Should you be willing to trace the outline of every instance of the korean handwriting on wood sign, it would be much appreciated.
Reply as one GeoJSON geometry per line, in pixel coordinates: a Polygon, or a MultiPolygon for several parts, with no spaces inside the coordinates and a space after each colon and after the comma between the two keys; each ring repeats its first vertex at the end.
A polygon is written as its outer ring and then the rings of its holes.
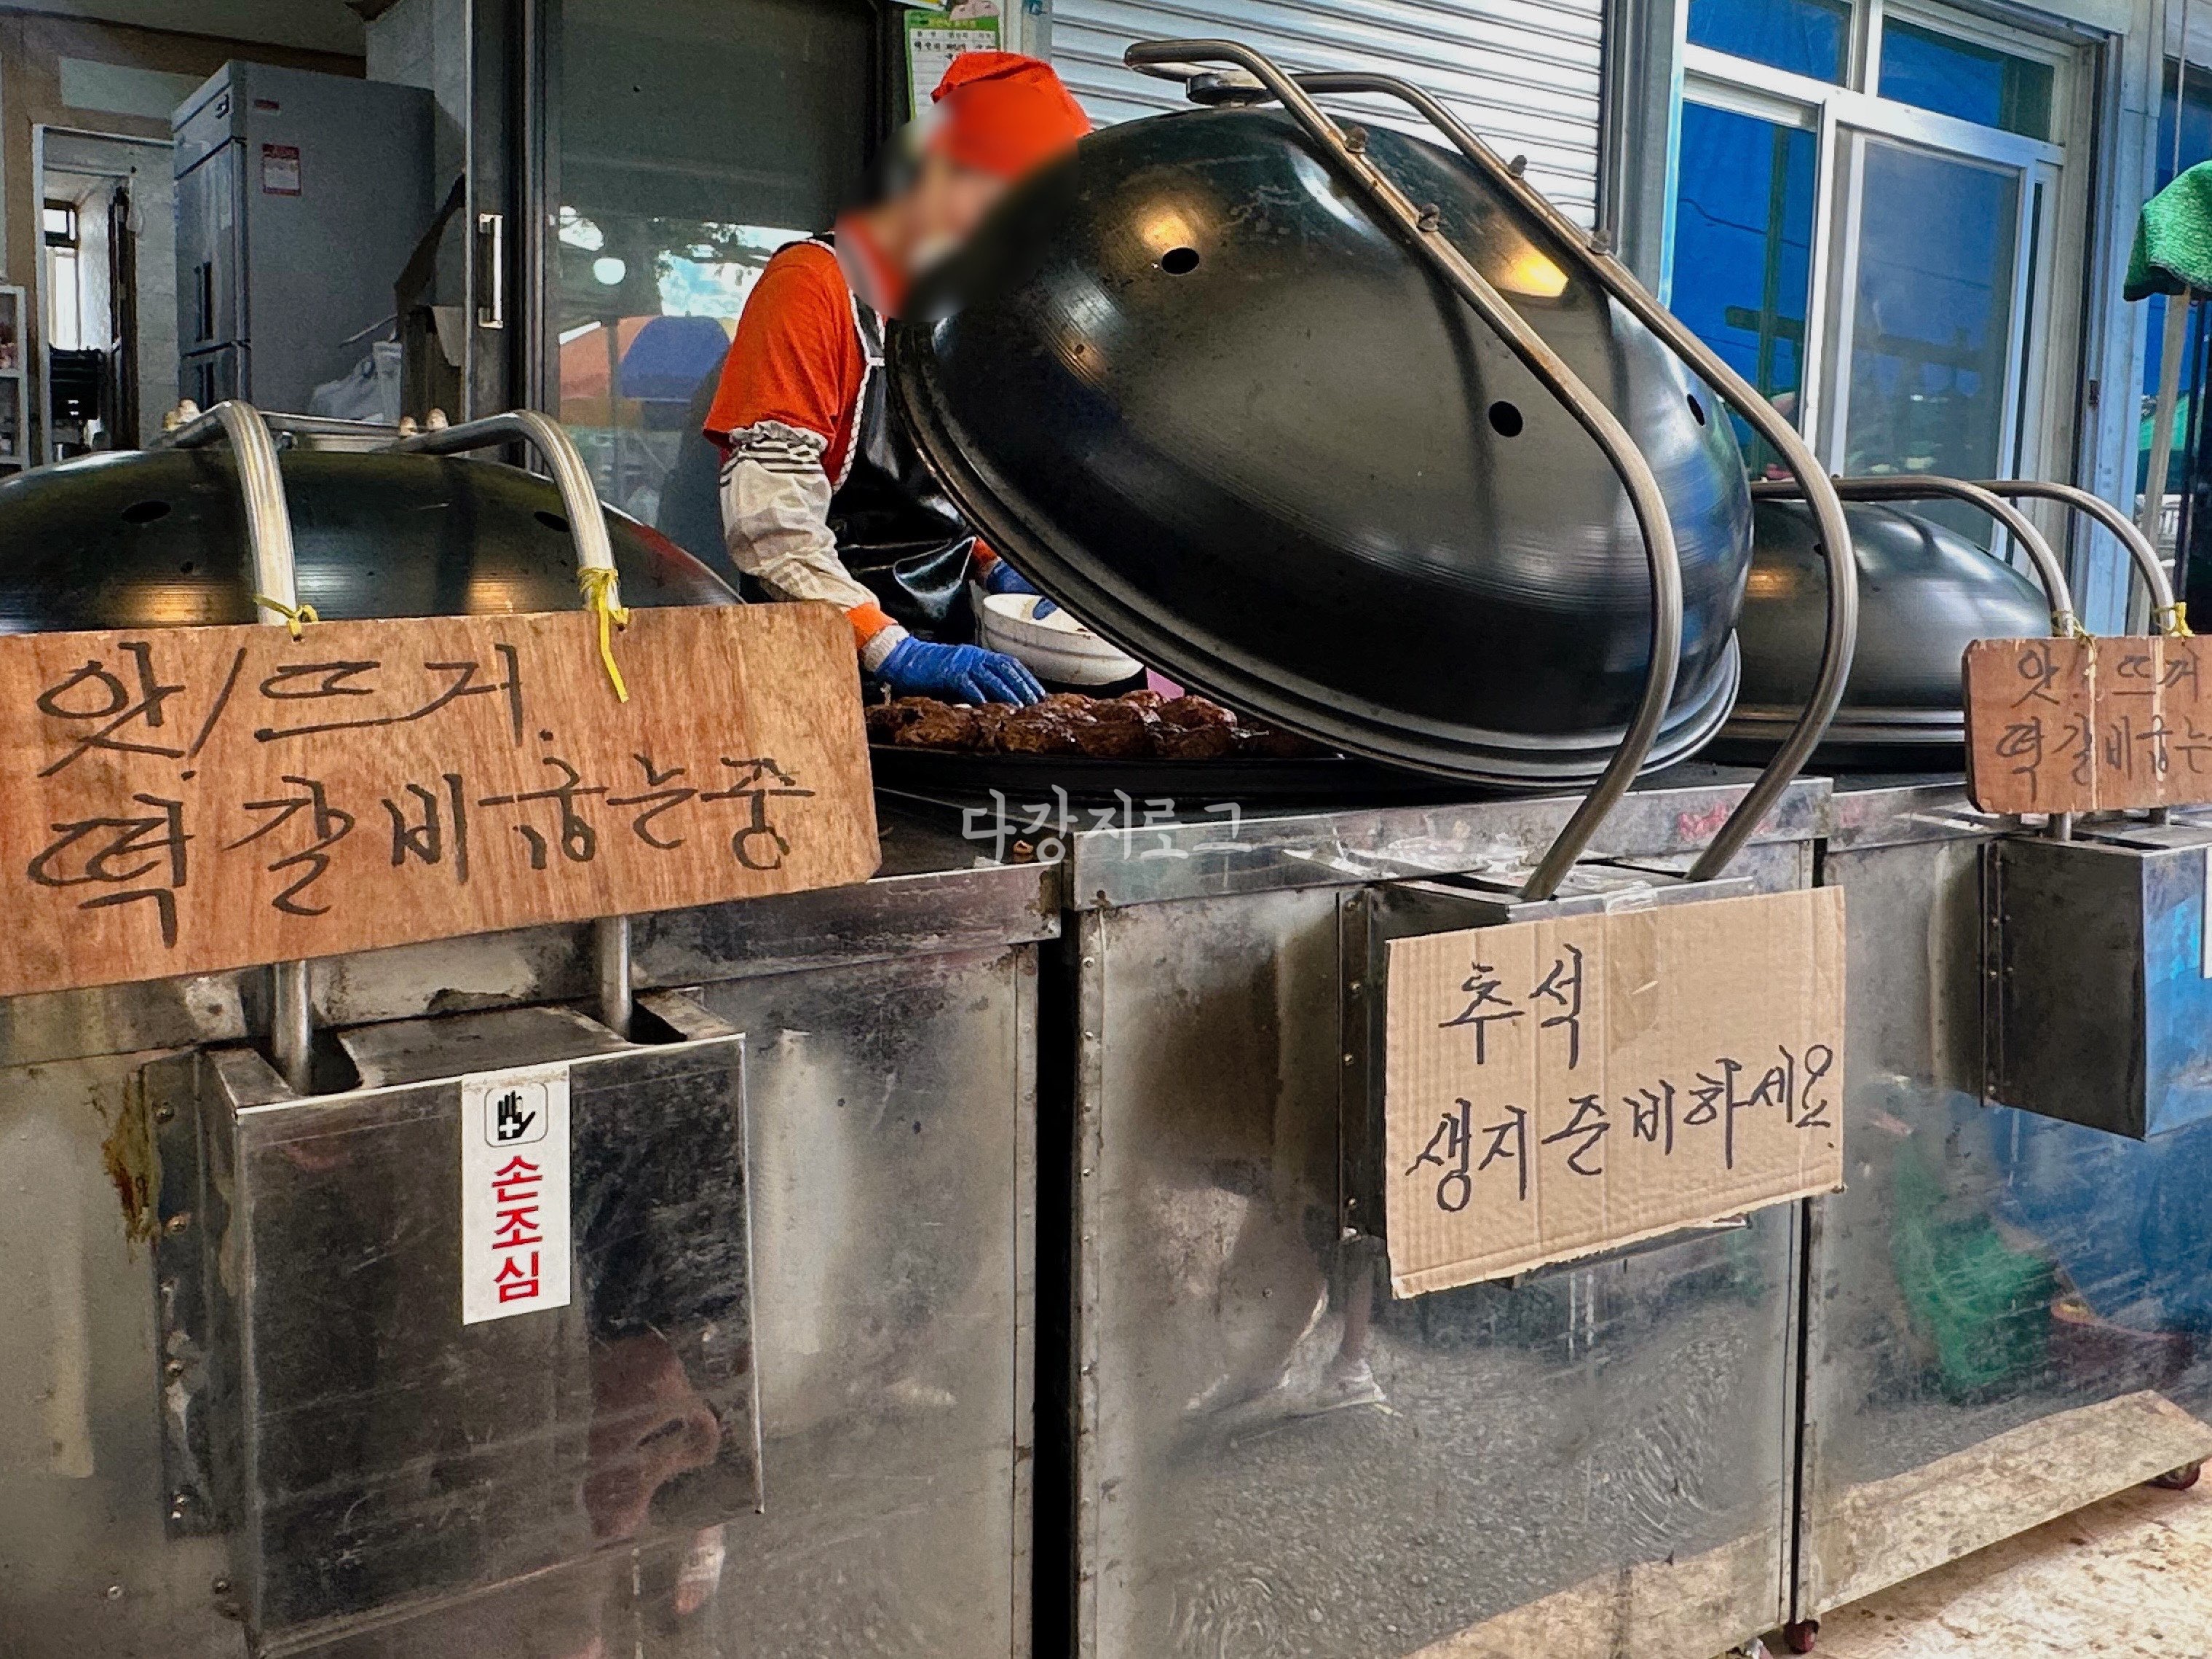
{"type": "MultiPolygon", "coordinates": [[[[289,770],[280,776],[286,792],[271,799],[194,801],[134,792],[135,812],[52,824],[52,839],[29,860],[25,874],[36,885],[82,891],[81,909],[145,902],[156,917],[163,946],[177,945],[176,896],[192,878],[195,842],[210,880],[229,880],[228,855],[250,849],[265,879],[256,884],[273,908],[296,917],[329,915],[331,894],[319,890],[338,847],[361,827],[361,811],[381,817],[392,868],[438,870],[463,887],[470,882],[472,815],[482,849],[484,815],[514,836],[505,850],[542,873],[555,858],[587,865],[600,854],[602,807],[635,847],[665,854],[679,851],[693,832],[726,836],[730,855],[750,871],[777,870],[792,846],[774,817],[776,804],[815,795],[772,757],[716,758],[719,790],[688,784],[693,768],[636,753],[628,793],[591,781],[558,750],[553,730],[535,732],[541,787],[479,794],[466,774],[452,770],[423,781],[399,775],[340,805],[325,780],[289,770]],[[732,823],[672,816],[694,805],[722,807],[732,823]]],[[[156,674],[158,641],[122,641],[116,659],[92,658],[40,694],[36,705],[65,737],[62,754],[40,774],[50,778],[102,751],[179,762],[180,784],[199,775],[191,765],[228,717],[252,724],[252,741],[308,764],[318,738],[430,721],[469,697],[495,697],[515,749],[530,747],[527,695],[515,647],[496,642],[493,660],[389,663],[374,659],[288,661],[246,689],[239,684],[247,653],[237,651],[222,683],[204,694],[156,674]]]]}
{"type": "Polygon", "coordinates": [[[1402,1295],[1498,1275],[1833,1187],[1840,1178],[1841,898],[1834,893],[1790,893],[1577,917],[1393,942],[1389,965],[1386,1212],[1394,1279],[1402,1295]]]}
{"type": "Polygon", "coordinates": [[[2186,804],[2212,799],[2212,672],[2204,660],[2203,641],[2195,638],[2122,637],[2094,640],[2021,639],[1978,641],[1967,650],[1964,670],[1968,722],[1969,782],[1975,800],[1984,811],[2018,813],[2081,812],[2186,804]]]}
{"type": "Polygon", "coordinates": [[[641,696],[617,705],[590,676],[590,618],[557,616],[313,625],[300,641],[273,628],[188,629],[138,634],[20,636],[0,644],[0,746],[18,803],[0,836],[33,922],[0,946],[0,993],[167,974],[859,880],[874,869],[875,844],[855,688],[817,621],[731,609],[640,614],[661,648],[633,662],[641,696]],[[764,633],[794,664],[750,698],[732,678],[739,645],[764,633]]]}

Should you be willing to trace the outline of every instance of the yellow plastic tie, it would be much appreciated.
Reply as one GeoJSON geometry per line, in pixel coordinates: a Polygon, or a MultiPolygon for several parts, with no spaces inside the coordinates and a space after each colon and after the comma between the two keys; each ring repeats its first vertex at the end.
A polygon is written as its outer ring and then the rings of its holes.
{"type": "Polygon", "coordinates": [[[612,649],[612,635],[614,629],[626,629],[631,619],[631,611],[614,602],[613,593],[618,579],[617,571],[610,568],[585,568],[579,572],[579,585],[587,609],[597,614],[599,653],[605,671],[619,701],[627,704],[630,697],[612,649]]]}
{"type": "Polygon", "coordinates": [[[294,641],[298,641],[303,638],[303,625],[319,623],[320,618],[313,605],[290,606],[264,595],[256,594],[252,597],[257,605],[282,617],[285,621],[294,641]]]}
{"type": "Polygon", "coordinates": [[[2052,612],[2053,634],[2057,637],[2080,641],[2091,641],[2094,637],[2080,621],[2077,615],[2071,611],[2052,612]]]}
{"type": "Polygon", "coordinates": [[[2193,632],[2187,621],[2187,606],[2185,601],[2177,601],[2162,613],[2162,626],[2167,636],[2178,638],[2193,637],[2193,632]]]}

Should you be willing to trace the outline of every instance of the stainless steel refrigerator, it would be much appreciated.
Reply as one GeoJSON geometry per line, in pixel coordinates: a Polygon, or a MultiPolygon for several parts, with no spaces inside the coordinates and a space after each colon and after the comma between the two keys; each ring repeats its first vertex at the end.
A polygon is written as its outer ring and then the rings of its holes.
{"type": "Polygon", "coordinates": [[[204,406],[234,396],[279,410],[305,410],[314,387],[346,374],[390,327],[395,282],[433,216],[432,95],[422,88],[234,61],[216,72],[173,116],[181,395],[204,406]]]}

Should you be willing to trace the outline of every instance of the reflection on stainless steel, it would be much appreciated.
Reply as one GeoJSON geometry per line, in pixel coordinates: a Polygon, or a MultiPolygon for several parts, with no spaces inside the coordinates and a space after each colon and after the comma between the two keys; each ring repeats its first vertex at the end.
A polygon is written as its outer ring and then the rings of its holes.
{"type": "Polygon", "coordinates": [[[2212,1117],[2212,979],[2207,950],[2208,869],[2212,869],[2212,830],[2185,825],[2154,825],[2124,820],[2085,823],[2070,839],[2007,837],[1990,848],[1984,947],[1990,966],[1985,1095],[1993,1101],[2134,1139],[2163,1136],[2212,1117]]]}
{"type": "MultiPolygon", "coordinates": [[[[2212,1453],[2212,1282],[2203,1271],[2212,1230],[2201,1194],[2212,1186],[2212,1126],[2202,1123],[2142,1143],[1982,1103],[1982,869],[1998,824],[1973,812],[1959,787],[1838,784],[1823,876],[1848,891],[1850,1033],[1844,1192],[1821,1202],[1812,1240],[1801,1571],[1794,1616],[1806,1619],[2212,1453]]],[[[2107,995],[2077,975],[2083,1000],[2107,995]]]]}
{"type": "MultiPolygon", "coordinates": [[[[1478,872],[1517,888],[1558,835],[1577,803],[1571,796],[1265,815],[1206,811],[1186,821],[1136,830],[1091,831],[1071,837],[1065,872],[1071,907],[1088,908],[1464,872],[1478,872]]],[[[1748,769],[1692,764],[1633,791],[1599,830],[1592,856],[1608,860],[1698,854],[1746,799],[1758,775],[1748,769]]],[[[1826,781],[1800,779],[1759,830],[1759,840],[1802,844],[1818,831],[1828,793],[1826,781]]]]}
{"type": "Polygon", "coordinates": [[[724,982],[700,993],[704,1006],[749,1032],[769,1531],[758,1549],[744,1551],[740,1526],[714,1622],[736,1651],[775,1655],[1026,1655],[1031,1426],[1030,1369],[1033,1261],[1036,982],[1033,953],[1000,946],[724,982]]]}
{"type": "MultiPolygon", "coordinates": [[[[452,1486],[467,1461],[416,1459],[344,1522],[400,1552],[316,1562],[298,1549],[265,1578],[240,1568],[249,1533],[221,1530],[240,1465],[214,1431],[240,1419],[194,1273],[241,1188],[235,1169],[199,1181],[195,1114],[137,1082],[149,1048],[240,1041],[241,975],[0,1004],[0,1129],[15,1196],[0,1213],[0,1318],[27,1340],[0,1345],[0,1547],[12,1573],[0,1607],[0,1649],[30,1658],[237,1659],[242,1614],[266,1591],[297,1613],[497,1584],[435,1611],[414,1610],[318,1650],[346,1659],[581,1659],[589,1638],[623,1655],[1023,1655],[1026,1650],[1036,941],[1053,934],[1047,868],[974,869],[964,845],[892,814],[885,848],[895,875],[856,889],[653,917],[638,940],[640,988],[707,982],[697,1012],[641,988],[641,1034],[703,1040],[709,1028],[746,1030],[753,1264],[720,1282],[759,1289],[750,1353],[623,1331],[586,1345],[605,1278],[544,1342],[543,1390],[507,1407],[567,1413],[533,1451],[500,1439],[491,1412],[524,1335],[494,1326],[464,1367],[430,1363],[453,1291],[435,1223],[453,1170],[450,1121],[403,1127],[412,1056],[466,1042],[470,1064],[518,1063],[548,1049],[495,1011],[595,994],[591,928],[549,928],[313,963],[315,1004],[372,1093],[297,1102],[252,1055],[232,1051],[267,1101],[246,1190],[289,1193],[251,1296],[282,1340],[264,1360],[291,1378],[418,1379],[413,1407],[388,1394],[264,1423],[301,1456],[348,1444],[384,1458],[473,1444],[477,1468],[542,1484],[541,1504],[431,1504],[419,1532],[395,1533],[375,1520],[452,1486]],[[165,1146],[155,1260],[128,1243],[100,1143],[137,1114],[165,1146]],[[428,1138],[380,1183],[354,1185],[279,1151],[375,1145],[379,1133],[428,1138]],[[759,1371],[757,1435],[729,1413],[711,1354],[759,1371]],[[764,1507],[708,1508],[757,1444],[764,1507]],[[396,1205],[428,1229],[383,1248],[366,1222],[396,1205]],[[516,1583],[497,1577],[532,1542],[564,1565],[516,1583]],[[413,1018],[474,1006],[495,1018],[413,1018]],[[711,1437],[694,1397],[720,1412],[711,1437]]],[[[657,1181],[698,1178],[700,1139],[664,1121],[689,1097],[661,1079],[609,1119],[612,1152],[657,1181]]],[[[665,1068],[688,1050],[599,1034],[611,1066],[665,1068]]],[[[666,1218],[690,1260],[726,1232],[691,1211],[666,1218]]],[[[524,1011],[535,1029],[593,1030],[589,1022],[524,1011]]]]}
{"type": "MultiPolygon", "coordinates": [[[[368,1029],[343,1038],[362,1086],[313,1098],[296,1097],[248,1050],[218,1051],[149,1075],[154,1111],[197,1117],[210,1171],[201,1185],[214,1523],[230,1536],[238,1599],[259,1645],[279,1650],[371,1626],[613,1547],[693,1532],[759,1508],[753,1288],[746,1267],[749,1218],[741,1036],[727,1032],[667,1047],[632,1048],[579,1016],[519,1010],[368,1029]],[[458,1139],[483,1127],[462,1123],[460,1074],[492,1066],[570,1060],[574,1302],[566,1310],[470,1327],[459,1322],[460,1192],[452,1176],[458,1139]]],[[[586,1652],[592,1630],[580,1629],[554,1653],[586,1652]]],[[[522,1231],[548,1231],[543,1216],[525,1216],[522,1231]]]]}
{"type": "MultiPolygon", "coordinates": [[[[1966,645],[1976,639],[2041,635],[2050,627],[2050,605],[2024,575],[1933,520],[1883,506],[1854,503],[1846,508],[1865,624],[1842,709],[1830,731],[1826,753],[1833,754],[1921,747],[1955,749],[1964,742],[1960,665],[1966,645]]],[[[1728,750],[1763,750],[1783,738],[1808,690],[1822,629],[1826,580],[1809,512],[1800,501],[1771,499],[1758,504],[1754,560],[1739,635],[1745,665],[1744,691],[1723,737],[1728,750]]]]}
{"type": "MultiPolygon", "coordinates": [[[[1077,933],[1062,947],[1075,988],[1072,1337],[1075,1652],[1087,1659],[1219,1659],[1288,1653],[1379,1659],[1465,1637],[1471,1652],[1711,1653],[1782,1617],[1792,1460],[1792,1327],[1799,1206],[1765,1212],[1742,1230],[1676,1237],[1612,1258],[1399,1303],[1389,1298],[1373,1205],[1367,1038],[1393,878],[1483,872],[1510,898],[1572,805],[1553,800],[1395,809],[1187,826],[1188,856],[1148,859],[1146,836],[1078,835],[1069,857],[1077,933]]],[[[1600,833],[1614,857],[1679,868],[1693,860],[1753,780],[1747,774],[1632,795],[1600,833]]],[[[1742,869],[1765,887],[1806,883],[1825,783],[1802,783],[1742,869]]]]}

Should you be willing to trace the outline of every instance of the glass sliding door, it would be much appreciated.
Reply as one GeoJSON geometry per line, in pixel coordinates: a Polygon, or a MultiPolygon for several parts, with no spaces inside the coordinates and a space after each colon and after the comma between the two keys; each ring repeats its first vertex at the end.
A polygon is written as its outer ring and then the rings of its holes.
{"type": "Polygon", "coordinates": [[[2024,189],[2019,171],[1872,137],[1853,136],[1859,150],[1849,312],[1839,357],[1846,368],[1838,378],[1840,470],[1850,474],[1914,472],[1981,479],[2008,471],[2015,325],[2021,299],[2015,265],[2024,189]]]}
{"type": "MultiPolygon", "coordinates": [[[[1811,287],[1818,142],[1808,116],[1783,119],[1692,102],[1683,109],[1681,179],[1674,250],[1673,309],[1794,422],[1802,392],[1811,287]]],[[[1738,416],[1734,420],[1755,474],[1778,463],[1738,416]]]]}
{"type": "Polygon", "coordinates": [[[712,497],[679,478],[746,296],[765,264],[781,246],[825,228],[860,189],[878,147],[904,112],[890,66],[893,11],[865,0],[550,0],[543,7],[543,192],[549,207],[535,263],[540,320],[534,400],[568,427],[592,465],[603,497],[711,557],[720,551],[712,497]]]}
{"type": "MultiPolygon", "coordinates": [[[[1747,10],[1742,0],[1691,0],[1671,269],[1671,305],[1795,422],[1835,472],[1979,477],[2047,469],[2069,385],[2044,386],[2054,358],[2045,337],[2069,314],[2060,204],[2078,219],[2082,204],[2062,193],[2076,68],[2073,46],[1907,0],[1848,0],[1747,10]]],[[[1937,509],[1984,546],[1992,544],[1988,520],[1937,509]]],[[[1772,466],[1762,447],[1747,447],[1754,471],[1772,466]]]]}

